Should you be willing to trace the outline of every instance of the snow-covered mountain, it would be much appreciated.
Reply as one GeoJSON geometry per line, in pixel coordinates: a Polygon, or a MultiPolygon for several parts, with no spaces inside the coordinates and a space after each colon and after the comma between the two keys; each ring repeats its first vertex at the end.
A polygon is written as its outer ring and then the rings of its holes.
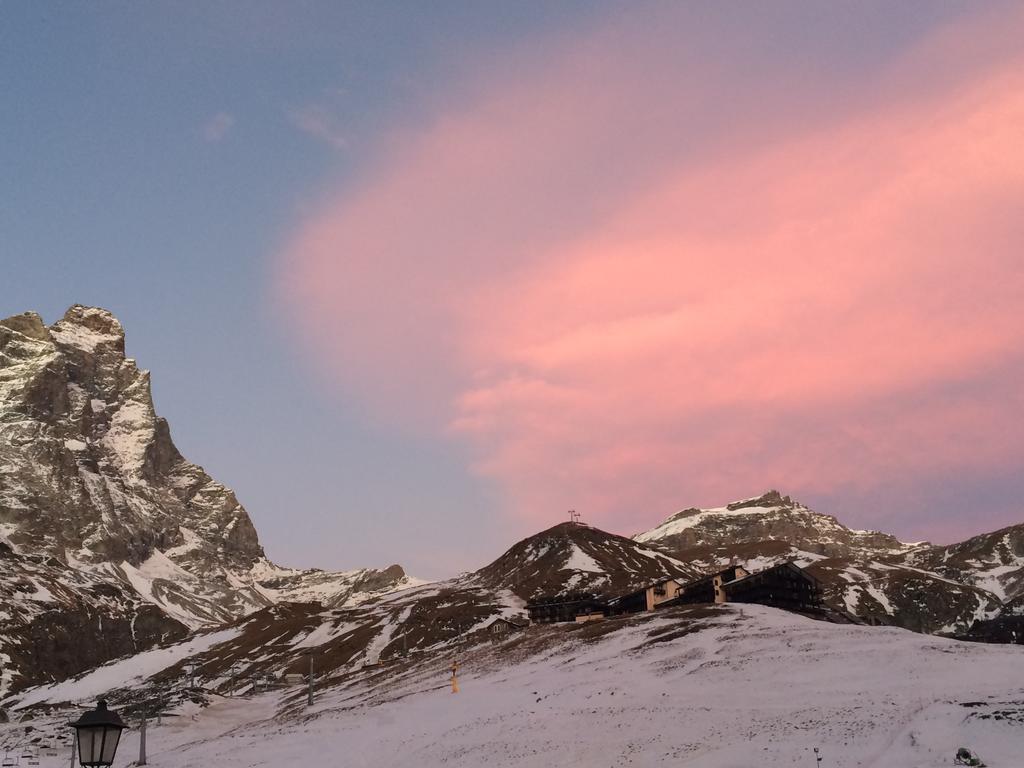
{"type": "Polygon", "coordinates": [[[754,571],[785,560],[795,560],[821,579],[832,604],[872,622],[889,623],[920,631],[961,634],[977,621],[1001,617],[991,637],[1015,633],[1024,592],[1024,524],[946,547],[903,543],[888,534],[853,530],[774,491],[715,509],[684,509],[653,529],[630,539],[567,522],[520,541],[487,566],[447,581],[417,587],[399,567],[338,573],[282,568],[267,560],[249,517],[232,492],[179,454],[151,401],[148,375],[124,354],[124,331],[114,316],[103,310],[75,305],[51,328],[32,312],[0,321],[0,617],[0,694],[37,683],[60,680],[83,672],[86,663],[129,656],[200,630],[199,638],[231,626],[235,639],[205,663],[212,691],[234,687],[235,667],[259,674],[291,666],[296,645],[321,648],[330,671],[448,647],[499,617],[521,615],[529,598],[587,592],[611,597],[669,575],[689,580],[734,562],[754,571]]]}
{"type": "Polygon", "coordinates": [[[633,589],[667,576],[675,576],[689,580],[702,574],[698,567],[632,540],[582,524],[566,522],[529,537],[515,544],[496,560],[473,574],[474,581],[493,589],[507,589],[524,599],[580,592],[609,596],[633,589]]]}
{"type": "Polygon", "coordinates": [[[794,560],[824,582],[827,598],[835,605],[872,622],[889,623],[918,631],[950,634],[963,633],[976,621],[992,618],[1001,611],[1003,603],[1024,592],[1024,524],[949,546],[934,546],[926,542],[905,543],[886,533],[848,529],[832,516],[816,512],[773,489],[761,496],[710,509],[689,508],[673,515],[657,527],[634,536],[635,540],[690,564],[709,571],[728,563],[740,563],[754,571],[785,560],[794,560]]]}
{"type": "Polygon", "coordinates": [[[988,591],[1007,602],[1024,595],[1024,524],[1019,524],[988,533],[982,534],[953,545],[921,548],[907,554],[904,559],[908,564],[932,571],[952,580],[973,585],[988,591]]]}
{"type": "MultiPolygon", "coordinates": [[[[597,755],[613,764],[662,765],[669,761],[699,765],[790,765],[822,747],[835,765],[863,765],[890,758],[898,764],[946,765],[959,745],[970,744],[992,760],[1014,755],[1024,704],[1005,671],[1020,662],[1022,650],[929,637],[893,628],[827,624],[762,606],[688,606],[582,624],[541,625],[497,636],[487,630],[495,618],[522,616],[529,598],[578,592],[616,594],[670,574],[689,579],[731,558],[758,567],[795,556],[840,590],[831,597],[844,601],[852,588],[878,602],[890,601],[894,585],[912,573],[921,576],[920,599],[942,603],[958,593],[995,595],[898,560],[930,551],[928,547],[886,543],[876,560],[860,536],[856,551],[811,552],[779,539],[689,546],[685,558],[661,552],[656,536],[643,543],[567,522],[518,542],[486,567],[442,582],[417,586],[333,609],[316,602],[274,604],[224,626],[122,658],[70,679],[18,691],[0,702],[12,720],[30,721],[39,744],[54,740],[76,703],[106,696],[129,717],[158,710],[183,716],[150,734],[151,755],[168,767],[197,760],[244,767],[268,760],[306,760],[339,749],[368,756],[365,765],[442,765],[477,765],[485,757],[496,765],[593,765],[597,755]],[[314,654],[317,704],[305,708],[306,652],[314,654]],[[460,671],[461,693],[454,699],[447,682],[453,660],[460,671]]],[[[775,493],[725,509],[732,522],[742,507],[750,513],[797,504],[775,493]]],[[[0,726],[0,746],[18,746],[21,728],[0,726]]],[[[698,525],[710,524],[718,510],[707,510],[698,525]]],[[[805,527],[815,521],[801,508],[805,527]]]]}
{"type": "MultiPolygon", "coordinates": [[[[525,617],[527,599],[584,592],[607,596],[619,594],[671,574],[687,580],[700,574],[694,568],[632,540],[581,524],[563,523],[516,543],[484,568],[444,581],[408,588],[354,605],[326,606],[320,601],[282,602],[246,616],[224,629],[208,630],[174,646],[178,651],[153,650],[109,664],[105,669],[151,663],[137,660],[159,659],[165,672],[147,684],[146,696],[167,700],[184,697],[185,659],[196,661],[202,684],[209,691],[226,694],[245,687],[254,678],[304,670],[305,661],[297,654],[304,649],[316,649],[322,676],[345,675],[348,670],[385,663],[410,656],[419,659],[475,639],[496,618],[525,617]],[[216,650],[205,638],[217,638],[216,650]]],[[[86,695],[74,680],[44,687],[14,698],[27,706],[50,698],[53,691],[86,695]]]]}
{"type": "Polygon", "coordinates": [[[928,543],[906,544],[890,535],[873,531],[852,530],[843,525],[834,517],[816,512],[773,489],[761,496],[731,503],[723,507],[707,509],[689,508],[676,513],[654,528],[633,537],[638,542],[657,542],[660,546],[681,551],[700,546],[727,546],[746,542],[772,540],[783,541],[801,551],[823,556],[846,556],[861,554],[873,556],[899,554],[923,547],[928,543]]]}
{"type": "Polygon", "coordinates": [[[281,601],[315,599],[331,606],[349,605],[412,584],[399,566],[334,573],[278,567],[266,558],[248,514],[231,491],[180,455],[171,439],[169,425],[153,410],[148,373],[125,355],[125,332],[117,319],[105,310],[75,305],[50,328],[33,312],[0,320],[0,561],[0,599],[4,602],[0,649],[4,670],[0,688],[74,673],[75,651],[88,646],[93,657],[108,658],[202,627],[217,626],[281,601]],[[38,654],[40,635],[50,638],[63,665],[38,654]],[[103,642],[92,645],[81,625],[104,624],[103,642]]]}

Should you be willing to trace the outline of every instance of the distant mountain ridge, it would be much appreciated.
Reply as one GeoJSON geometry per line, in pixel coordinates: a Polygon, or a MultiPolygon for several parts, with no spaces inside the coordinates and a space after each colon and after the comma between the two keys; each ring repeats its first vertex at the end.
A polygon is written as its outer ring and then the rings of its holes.
{"type": "MultiPolygon", "coordinates": [[[[350,686],[355,680],[367,680],[366,690],[388,690],[396,673],[442,677],[452,659],[462,659],[497,641],[488,630],[496,618],[522,617],[530,600],[586,592],[605,597],[617,595],[670,575],[685,581],[730,562],[745,563],[754,571],[783,560],[796,560],[824,581],[829,599],[863,618],[880,617],[888,605],[890,624],[951,623],[953,630],[963,630],[973,622],[978,604],[989,613],[1020,609],[1020,596],[1003,607],[992,593],[895,560],[932,554],[930,544],[907,548],[885,539],[878,560],[865,550],[863,536],[854,536],[858,551],[843,553],[828,541],[829,554],[806,552],[781,539],[755,539],[726,546],[710,534],[714,544],[687,547],[679,558],[661,549],[655,536],[640,542],[580,524],[562,523],[519,541],[486,566],[451,579],[381,595],[354,605],[328,608],[319,601],[271,605],[218,630],[204,630],[169,648],[164,655],[138,654],[71,681],[29,689],[0,700],[0,705],[19,711],[58,707],[82,690],[100,694],[107,678],[124,679],[105,691],[126,706],[150,709],[173,702],[213,702],[211,697],[252,693],[257,680],[284,680],[285,673],[302,673],[307,667],[306,652],[315,652],[319,689],[350,686]]],[[[706,512],[694,526],[716,530],[715,519],[724,515],[733,526],[739,514],[784,517],[791,507],[802,525],[814,525],[816,513],[773,491],[763,496],[706,512]]],[[[546,625],[552,637],[571,646],[651,619],[650,614],[585,624],[546,625]]],[[[668,608],[661,620],[670,624],[655,642],[687,637],[686,617],[716,615],[712,606],[688,606],[680,612],[668,608]]],[[[518,634],[501,648],[501,656],[522,659],[534,633],[518,634]]],[[[295,687],[286,696],[295,707],[305,698],[295,687]]],[[[1012,553],[1013,540],[1004,532],[997,539],[1012,553]]],[[[981,556],[976,546],[963,547],[972,562],[981,556]]],[[[822,530],[833,530],[836,523],[822,514],[822,530]]],[[[1003,624],[996,624],[989,636],[1007,635],[1003,624]]],[[[744,611],[726,613],[743,618],[744,611]]]]}
{"type": "MultiPolygon", "coordinates": [[[[285,673],[302,673],[308,663],[303,653],[315,651],[320,688],[351,685],[353,680],[367,680],[368,689],[388,689],[395,673],[443,677],[451,659],[462,659],[497,641],[488,630],[497,618],[524,617],[528,600],[588,593],[601,597],[619,595],[668,576],[687,581],[734,561],[756,571],[785,560],[795,560],[823,581],[828,601],[865,619],[888,617],[888,623],[960,634],[978,618],[1010,611],[1023,612],[1020,596],[1003,605],[993,593],[913,565],[912,558],[941,557],[938,547],[903,544],[890,537],[852,532],[850,549],[840,547],[848,538],[834,519],[814,512],[774,491],[760,497],[686,515],[691,545],[669,554],[656,536],[642,535],[643,543],[582,524],[562,523],[519,541],[483,568],[450,579],[382,595],[355,605],[329,608],[318,602],[278,604],[249,615],[218,631],[205,631],[169,649],[167,662],[152,668],[145,683],[131,682],[112,694],[130,707],[153,707],[154,703],[251,692],[257,679],[281,679],[285,673]],[[809,552],[781,539],[761,539],[765,529],[752,525],[750,541],[734,526],[743,515],[758,515],[777,532],[788,527],[783,520],[790,511],[806,537],[820,525],[824,552],[809,552]],[[720,523],[725,520],[736,540],[722,544],[720,523]],[[190,681],[189,666],[195,668],[200,694],[190,681]],[[872,553],[865,542],[881,541],[881,549],[872,553]]],[[[0,702],[17,709],[57,705],[92,679],[106,680],[106,670],[82,680],[30,689],[0,702]]],[[[653,619],[649,614],[585,624],[543,625],[569,646],[653,619]]],[[[665,641],[686,637],[685,616],[715,616],[713,606],[688,606],[680,613],[668,608],[661,620],[667,621],[665,641]]],[[[522,659],[532,631],[502,644],[502,656],[522,659]]],[[[982,557],[980,541],[956,546],[970,563],[982,557]]],[[[1003,555],[1013,556],[1013,532],[997,532],[1003,555]]],[[[128,658],[119,663],[128,671],[150,664],[128,658]]],[[[305,695],[293,688],[289,700],[297,707],[305,695]]],[[[997,622],[990,636],[1006,630],[997,622]]],[[[745,612],[720,608],[740,618],[745,612]]],[[[815,542],[796,539],[802,547],[815,542]]]]}
{"type": "Polygon", "coordinates": [[[848,529],[833,517],[812,510],[773,489],[760,496],[710,509],[689,508],[675,514],[650,530],[635,535],[635,540],[707,571],[735,561],[753,571],[786,560],[794,560],[824,582],[827,596],[834,605],[873,622],[893,624],[917,631],[952,634],[965,632],[975,621],[993,618],[1002,612],[1005,605],[1024,593],[1024,523],[952,545],[938,547],[927,542],[905,543],[886,533],[848,529]]]}
{"type": "Polygon", "coordinates": [[[149,374],[125,356],[125,334],[120,322],[107,310],[76,305],[49,328],[38,314],[28,313],[0,320],[0,560],[0,597],[6,603],[0,649],[4,670],[0,687],[73,670],[74,653],[56,665],[30,664],[41,627],[73,644],[73,632],[83,633],[75,617],[90,616],[107,625],[98,655],[136,650],[195,628],[220,625],[280,601],[315,599],[331,605],[346,605],[414,583],[397,564],[384,570],[361,569],[342,573],[282,568],[267,560],[252,522],[233,492],[183,457],[172,442],[168,423],[156,414],[151,398],[149,374]]]}
{"type": "Polygon", "coordinates": [[[730,503],[723,507],[710,509],[689,508],[675,514],[653,529],[636,535],[634,539],[641,542],[654,542],[681,550],[695,546],[713,546],[752,540],[783,540],[804,551],[825,555],[846,555],[852,552],[896,554],[927,546],[927,542],[907,544],[890,535],[875,531],[861,531],[847,528],[834,517],[816,512],[775,490],[771,490],[760,496],[730,503]]]}

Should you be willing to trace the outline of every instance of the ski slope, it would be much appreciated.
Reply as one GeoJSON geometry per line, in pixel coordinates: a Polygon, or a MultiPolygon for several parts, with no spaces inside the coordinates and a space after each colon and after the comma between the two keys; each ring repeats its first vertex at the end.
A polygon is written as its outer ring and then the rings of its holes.
{"type": "MultiPolygon", "coordinates": [[[[991,766],[1024,766],[1024,648],[963,643],[894,629],[825,624],[757,605],[676,610],[582,625],[536,627],[496,644],[482,643],[460,650],[460,693],[452,693],[447,679],[452,654],[444,653],[342,676],[307,711],[299,688],[248,699],[221,700],[201,712],[192,708],[148,732],[149,764],[163,768],[210,765],[226,768],[291,765],[357,768],[480,768],[574,768],[676,766],[724,768],[814,765],[813,747],[820,748],[823,768],[934,768],[951,765],[957,746],[969,746],[991,766]]],[[[133,759],[137,735],[127,734],[117,764],[133,759]]],[[[12,726],[0,726],[0,734],[10,737],[12,726]]]]}

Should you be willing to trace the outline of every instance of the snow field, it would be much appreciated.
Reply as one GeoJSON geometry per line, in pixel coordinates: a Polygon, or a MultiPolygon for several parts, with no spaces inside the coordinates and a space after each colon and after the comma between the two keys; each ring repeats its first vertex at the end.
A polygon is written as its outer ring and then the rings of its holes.
{"type": "Polygon", "coordinates": [[[686,612],[668,612],[588,626],[560,625],[533,629],[499,644],[460,653],[460,694],[450,693],[447,651],[403,671],[389,668],[351,677],[322,694],[308,713],[295,695],[267,694],[252,700],[251,714],[212,706],[177,731],[155,728],[149,735],[150,764],[162,768],[208,765],[236,768],[290,764],[355,768],[445,767],[456,768],[577,768],[678,766],[723,767],[814,765],[813,746],[821,749],[823,768],[936,768],[950,765],[957,746],[967,746],[981,754],[991,768],[1024,766],[1024,648],[961,643],[893,629],[824,624],[759,606],[732,606],[693,620],[686,612]]]}

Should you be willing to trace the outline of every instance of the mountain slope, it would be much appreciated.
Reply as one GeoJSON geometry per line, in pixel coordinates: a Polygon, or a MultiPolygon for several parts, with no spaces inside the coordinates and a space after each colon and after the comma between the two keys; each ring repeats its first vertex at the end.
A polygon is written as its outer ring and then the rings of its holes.
{"type": "MultiPolygon", "coordinates": [[[[379,666],[348,665],[318,677],[315,705],[307,708],[303,683],[253,694],[242,683],[235,699],[209,694],[206,709],[189,698],[172,700],[160,726],[151,719],[147,739],[150,762],[168,768],[203,764],[242,768],[266,764],[330,764],[343,755],[347,765],[383,768],[405,766],[583,767],[612,765],[725,767],[814,765],[816,747],[826,766],[946,766],[960,746],[970,746],[991,765],[1018,765],[1024,705],[1019,685],[1008,672],[1024,661],[1024,648],[961,643],[892,629],[833,625],[756,605],[678,608],[598,623],[537,626],[495,642],[481,638],[412,655],[384,658],[379,666]],[[453,657],[459,661],[459,694],[452,694],[448,678],[453,657]]],[[[131,703],[161,680],[163,663],[178,671],[188,656],[218,658],[239,639],[229,631],[209,635],[50,690],[25,693],[35,703],[34,734],[43,741],[65,731],[70,710],[56,702],[94,698],[112,689],[111,704],[136,724],[139,708],[131,703]]],[[[22,724],[0,725],[0,746],[13,749],[23,743],[22,724]]],[[[118,760],[132,760],[138,749],[137,728],[125,733],[118,760]]],[[[64,749],[42,768],[53,768],[67,757],[64,749]]],[[[301,646],[311,636],[299,632],[293,644],[301,646]]]]}
{"type": "MultiPolygon", "coordinates": [[[[206,632],[176,646],[188,652],[158,655],[169,660],[164,670],[147,684],[146,696],[163,701],[185,697],[185,658],[198,662],[196,676],[206,691],[224,694],[248,689],[252,679],[304,671],[306,663],[298,653],[305,649],[316,649],[317,668],[322,676],[342,675],[355,668],[420,659],[479,642],[486,627],[496,618],[524,617],[527,599],[586,591],[607,596],[617,594],[671,574],[688,579],[699,575],[693,568],[626,538],[580,524],[563,523],[518,542],[489,565],[449,580],[405,589],[354,605],[328,609],[319,602],[287,603],[268,607],[232,623],[228,632],[206,632]],[[214,648],[201,639],[215,635],[221,640],[214,648]],[[202,652],[191,652],[193,642],[201,642],[202,652]]],[[[16,697],[22,707],[63,695],[84,695],[83,682],[69,680],[16,697]]],[[[107,670],[138,663],[130,657],[103,667],[107,670]]],[[[82,678],[107,680],[107,671],[82,678]]]]}
{"type": "Polygon", "coordinates": [[[905,562],[934,572],[952,580],[985,589],[1006,602],[1024,595],[1024,524],[1019,524],[989,533],[979,535],[953,545],[931,547],[910,553],[904,558],[905,562]]]}
{"type": "Polygon", "coordinates": [[[573,592],[587,592],[608,596],[632,589],[667,576],[695,579],[701,572],[687,563],[628,539],[582,524],[566,522],[529,537],[515,544],[494,562],[475,572],[472,577],[481,584],[493,589],[507,589],[524,599],[546,596],[556,596],[573,592]]]}
{"type": "Polygon", "coordinates": [[[106,659],[128,655],[156,644],[180,639],[188,633],[188,628],[122,585],[83,570],[72,568],[52,557],[21,555],[0,536],[0,697],[7,690],[33,682],[56,681],[79,673],[106,659]]]}
{"type": "Polygon", "coordinates": [[[827,598],[833,605],[875,623],[894,624],[920,632],[956,634],[966,631],[975,621],[989,618],[999,613],[1006,591],[988,589],[993,584],[1002,584],[1013,593],[1021,577],[1021,540],[1015,528],[986,535],[952,547],[935,547],[926,542],[907,544],[886,533],[851,530],[831,516],[821,514],[773,490],[760,496],[714,509],[685,509],[634,539],[708,571],[735,562],[755,571],[786,560],[794,560],[822,581],[827,598]]]}
{"type": "MultiPolygon", "coordinates": [[[[164,632],[183,625],[192,628],[218,625],[280,601],[319,599],[332,606],[352,603],[411,584],[398,565],[382,571],[364,569],[341,573],[281,568],[267,560],[248,514],[231,491],[178,453],[165,420],[157,416],[151,400],[149,374],[125,356],[125,332],[117,319],[105,310],[75,305],[51,328],[32,312],[0,320],[0,536],[14,567],[0,576],[0,595],[9,601],[10,623],[0,638],[0,654],[25,640],[55,607],[25,596],[27,558],[42,558],[54,564],[48,585],[64,584],[64,612],[92,604],[88,589],[75,597],[76,584],[105,582],[125,596],[116,611],[134,613],[147,603],[159,609],[164,632]]],[[[56,671],[22,667],[19,684],[46,678],[56,671]]],[[[122,652],[131,645],[124,637],[115,646],[122,652]]]]}

